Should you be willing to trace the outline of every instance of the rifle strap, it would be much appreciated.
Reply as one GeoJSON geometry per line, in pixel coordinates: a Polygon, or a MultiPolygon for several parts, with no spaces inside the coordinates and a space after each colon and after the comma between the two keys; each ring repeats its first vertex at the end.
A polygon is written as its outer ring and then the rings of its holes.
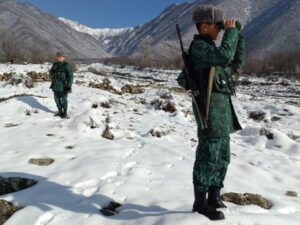
{"type": "Polygon", "coordinates": [[[205,115],[207,122],[208,120],[209,113],[210,101],[212,91],[213,85],[216,69],[215,67],[212,67],[209,74],[208,86],[207,90],[207,94],[206,109],[206,113],[205,115]]]}

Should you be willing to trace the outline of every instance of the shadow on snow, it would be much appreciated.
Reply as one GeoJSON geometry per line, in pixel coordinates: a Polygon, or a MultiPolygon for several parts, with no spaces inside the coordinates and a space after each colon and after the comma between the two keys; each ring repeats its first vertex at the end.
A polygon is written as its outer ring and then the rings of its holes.
{"type": "MultiPolygon", "coordinates": [[[[13,202],[24,207],[29,206],[34,206],[44,211],[48,211],[55,207],[55,208],[59,208],[76,213],[85,214],[103,215],[98,210],[107,206],[113,199],[107,196],[96,194],[88,197],[74,192],[73,191],[71,186],[65,186],[51,181],[44,177],[23,173],[16,173],[8,172],[6,173],[0,173],[0,176],[5,177],[19,177],[37,180],[38,184],[28,189],[6,195],[7,196],[12,196],[13,202]]],[[[117,209],[120,213],[112,217],[107,217],[108,219],[117,220],[131,220],[146,217],[153,217],[174,214],[179,214],[192,213],[189,211],[171,211],[159,206],[144,206],[128,203],[117,209]]]]}

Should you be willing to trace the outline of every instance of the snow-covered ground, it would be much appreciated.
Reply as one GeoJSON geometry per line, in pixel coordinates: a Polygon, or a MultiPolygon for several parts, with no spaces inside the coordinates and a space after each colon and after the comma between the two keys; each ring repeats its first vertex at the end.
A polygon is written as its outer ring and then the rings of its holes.
{"type": "MultiPolygon", "coordinates": [[[[35,186],[19,192],[0,197],[22,207],[5,225],[63,225],[67,224],[78,225],[116,225],[174,225],[215,224],[238,225],[300,225],[300,199],[286,196],[286,191],[295,191],[300,193],[300,139],[299,82],[290,82],[289,86],[280,85],[280,81],[272,86],[273,90],[294,91],[283,95],[270,96],[270,85],[258,85],[265,80],[253,78],[248,86],[240,86],[234,102],[240,121],[245,129],[232,136],[232,162],[229,168],[223,192],[255,193],[260,194],[272,201],[273,205],[272,209],[266,210],[256,206],[242,206],[226,203],[228,208],[223,210],[227,219],[220,222],[212,222],[200,215],[191,212],[193,200],[192,171],[197,140],[196,125],[191,110],[190,96],[176,90],[176,77],[179,71],[165,71],[152,69],[140,70],[129,67],[119,68],[96,64],[92,65],[80,65],[74,81],[81,85],[74,85],[73,93],[69,95],[70,118],[66,120],[53,117],[53,113],[56,109],[49,83],[38,83],[32,90],[21,86],[11,86],[0,83],[0,99],[19,94],[35,95],[14,98],[0,103],[0,176],[19,176],[33,178],[40,182],[35,186]],[[143,94],[129,94],[117,95],[106,91],[87,87],[90,81],[101,82],[105,77],[88,72],[90,67],[106,72],[112,86],[119,90],[126,84],[143,84],[148,86],[143,94]],[[166,95],[171,95],[171,101],[175,103],[178,112],[170,113],[154,109],[150,102],[166,95]],[[107,205],[112,199],[123,204],[118,215],[111,217],[103,217],[98,210],[107,205]],[[45,167],[34,166],[28,163],[29,158],[43,158],[47,156],[56,160],[52,165],[45,167]],[[266,112],[265,120],[259,122],[248,118],[250,112],[258,110],[266,112]],[[112,141],[101,136],[109,116],[109,127],[116,138],[112,141]],[[274,135],[272,140],[260,134],[263,127],[274,135]],[[161,138],[151,136],[151,130],[163,134],[161,138]],[[112,108],[104,108],[99,105],[105,102],[110,102],[112,108]],[[89,128],[91,117],[96,124],[94,129],[89,128]],[[272,121],[274,117],[279,117],[279,121],[272,121]],[[18,125],[13,127],[5,127],[9,124],[18,125]],[[30,116],[26,115],[27,110],[32,112],[30,116]],[[100,107],[92,108],[93,104],[100,107]],[[158,83],[152,79],[162,81],[158,83]]],[[[7,72],[25,73],[29,71],[45,72],[49,70],[50,64],[40,65],[0,65],[0,74],[7,72]]]]}

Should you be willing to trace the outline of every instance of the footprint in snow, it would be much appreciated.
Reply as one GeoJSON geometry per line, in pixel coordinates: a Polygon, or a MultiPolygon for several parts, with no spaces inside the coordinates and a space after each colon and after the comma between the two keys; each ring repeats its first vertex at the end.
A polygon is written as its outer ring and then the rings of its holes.
{"type": "Polygon", "coordinates": [[[47,225],[54,219],[54,215],[52,214],[53,213],[48,212],[44,213],[44,214],[40,216],[35,224],[36,225],[47,225]]]}
{"type": "Polygon", "coordinates": [[[125,154],[123,157],[125,159],[129,158],[130,157],[134,154],[135,154],[136,151],[134,150],[130,150],[132,151],[129,151],[126,153],[125,154]]]}
{"type": "Polygon", "coordinates": [[[85,182],[78,183],[72,188],[74,192],[75,193],[80,194],[86,197],[90,197],[90,196],[94,195],[99,188],[99,185],[97,181],[92,179],[91,180],[83,181],[85,182]]]}
{"type": "Polygon", "coordinates": [[[134,161],[126,163],[124,167],[122,168],[122,172],[124,175],[128,175],[129,173],[138,163],[134,161]]]}

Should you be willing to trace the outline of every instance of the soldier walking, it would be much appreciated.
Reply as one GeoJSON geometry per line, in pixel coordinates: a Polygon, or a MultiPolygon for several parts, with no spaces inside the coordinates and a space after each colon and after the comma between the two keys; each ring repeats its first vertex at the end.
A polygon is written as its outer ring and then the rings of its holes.
{"type": "Polygon", "coordinates": [[[70,93],[72,89],[73,79],[73,74],[72,67],[69,63],[65,62],[65,54],[62,52],[58,52],[56,56],[57,56],[57,60],[53,65],[50,71],[50,76],[52,80],[51,86],[49,87],[53,90],[54,94],[54,98],[58,109],[58,112],[54,116],[58,116],[62,118],[67,118],[68,114],[67,115],[68,107],[68,93],[70,93]]]}
{"type": "MultiPolygon", "coordinates": [[[[210,6],[199,6],[194,12],[193,19],[199,33],[194,37],[189,50],[189,54],[190,63],[193,68],[193,74],[189,74],[194,84],[196,84],[199,91],[201,111],[205,118],[207,126],[204,127],[196,107],[193,101],[193,109],[198,127],[198,133],[199,143],[196,152],[196,158],[194,166],[193,177],[195,200],[193,207],[193,211],[204,215],[212,220],[220,220],[225,219],[224,214],[217,208],[227,208],[220,199],[220,190],[224,186],[223,182],[225,178],[228,166],[230,162],[230,134],[242,129],[237,117],[232,103],[231,96],[234,92],[233,72],[241,68],[244,63],[244,40],[239,32],[242,27],[234,19],[224,20],[224,12],[216,7],[210,6]],[[222,29],[226,29],[221,44],[218,48],[214,41],[218,39],[219,34],[222,29]]],[[[183,71],[178,78],[179,85],[189,90],[186,70],[183,71]]]]}

